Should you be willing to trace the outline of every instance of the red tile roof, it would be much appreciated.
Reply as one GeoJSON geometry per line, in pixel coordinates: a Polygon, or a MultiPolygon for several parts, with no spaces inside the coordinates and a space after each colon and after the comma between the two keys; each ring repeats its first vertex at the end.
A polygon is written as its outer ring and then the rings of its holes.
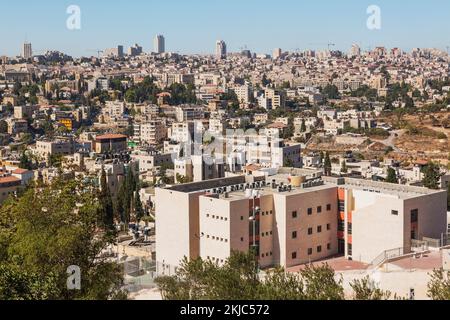
{"type": "Polygon", "coordinates": [[[13,171],[11,172],[14,174],[24,174],[28,172],[29,172],[29,170],[20,168],[18,168],[13,171]]]}
{"type": "Polygon", "coordinates": [[[13,176],[8,176],[6,177],[0,177],[0,184],[4,183],[17,182],[21,181],[22,180],[18,178],[13,176]]]}

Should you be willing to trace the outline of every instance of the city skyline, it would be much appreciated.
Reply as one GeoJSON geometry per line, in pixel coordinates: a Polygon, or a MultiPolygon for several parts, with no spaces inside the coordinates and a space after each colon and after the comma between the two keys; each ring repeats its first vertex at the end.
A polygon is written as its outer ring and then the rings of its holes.
{"type": "MultiPolygon", "coordinates": [[[[19,55],[24,42],[32,42],[34,54],[39,54],[47,50],[58,50],[73,56],[91,56],[93,50],[102,50],[122,44],[126,49],[136,43],[143,45],[143,52],[152,52],[154,35],[161,34],[167,39],[166,51],[187,54],[214,54],[214,44],[219,39],[225,40],[229,52],[237,52],[246,47],[253,52],[270,54],[274,48],[281,48],[285,51],[316,49],[327,49],[327,43],[337,44],[333,49],[347,52],[354,42],[364,50],[378,46],[395,47],[408,51],[415,47],[445,49],[450,43],[442,31],[449,29],[450,23],[448,18],[450,5],[434,0],[427,3],[408,3],[407,9],[400,3],[390,3],[386,1],[350,1],[344,4],[337,4],[322,0],[320,4],[302,3],[287,0],[267,10],[262,2],[249,1],[239,7],[226,5],[213,0],[209,3],[186,3],[175,0],[168,3],[153,2],[140,4],[140,10],[121,2],[106,6],[102,3],[90,3],[82,0],[77,3],[81,11],[81,30],[68,30],[65,23],[69,15],[65,12],[70,3],[65,1],[56,5],[48,3],[30,3],[27,11],[22,13],[23,23],[19,24],[12,17],[7,17],[2,21],[3,29],[9,26],[11,31],[4,35],[0,48],[0,55],[14,56],[19,55]],[[365,24],[369,16],[366,11],[369,5],[378,5],[381,10],[381,30],[369,30],[365,24]],[[285,16],[282,23],[272,23],[274,16],[285,16]],[[205,15],[206,12],[217,12],[219,15],[205,15]],[[170,12],[170,19],[167,18],[166,12],[170,12]],[[161,13],[150,15],[154,11],[161,13]],[[329,3],[324,7],[324,2],[329,3]]],[[[18,4],[11,4],[10,12],[22,10],[18,4]]]]}

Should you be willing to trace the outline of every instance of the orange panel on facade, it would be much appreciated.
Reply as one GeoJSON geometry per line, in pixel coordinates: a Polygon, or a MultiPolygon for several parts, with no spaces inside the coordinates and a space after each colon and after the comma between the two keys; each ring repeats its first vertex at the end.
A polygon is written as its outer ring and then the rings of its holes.
{"type": "Polygon", "coordinates": [[[338,199],[342,201],[346,200],[345,199],[345,189],[339,189],[338,192],[338,199]]]}
{"type": "Polygon", "coordinates": [[[352,244],[352,235],[348,235],[347,240],[348,244],[352,244]]]}

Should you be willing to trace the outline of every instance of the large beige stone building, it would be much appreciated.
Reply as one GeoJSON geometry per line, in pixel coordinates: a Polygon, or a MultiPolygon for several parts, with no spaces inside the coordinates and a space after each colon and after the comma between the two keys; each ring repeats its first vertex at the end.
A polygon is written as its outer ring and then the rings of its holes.
{"type": "Polygon", "coordinates": [[[399,248],[405,253],[411,252],[412,243],[427,238],[439,239],[446,230],[446,191],[434,191],[422,188],[402,186],[354,179],[317,178],[316,174],[307,177],[279,173],[272,177],[241,176],[212,180],[156,189],[156,250],[159,273],[173,273],[183,257],[208,259],[222,264],[234,250],[246,252],[253,247],[257,249],[259,263],[262,268],[276,266],[290,267],[338,255],[371,264],[384,251],[399,248]]]}

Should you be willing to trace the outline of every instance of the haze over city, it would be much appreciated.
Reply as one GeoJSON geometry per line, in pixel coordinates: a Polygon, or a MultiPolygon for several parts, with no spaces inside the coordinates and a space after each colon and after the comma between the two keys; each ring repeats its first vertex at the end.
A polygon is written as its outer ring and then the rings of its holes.
{"type": "Polygon", "coordinates": [[[450,43],[447,32],[450,28],[450,2],[437,0],[425,1],[375,1],[369,0],[329,1],[325,0],[313,1],[286,0],[274,2],[265,0],[193,1],[139,1],[139,5],[125,1],[48,1],[40,2],[28,0],[19,2],[9,2],[7,6],[11,12],[20,12],[21,22],[17,24],[17,14],[3,15],[0,25],[1,34],[0,55],[19,55],[23,41],[33,42],[36,51],[58,50],[73,56],[89,56],[93,50],[106,48],[121,44],[127,47],[139,42],[147,52],[151,49],[153,35],[158,33],[165,34],[168,51],[186,54],[199,53],[204,54],[213,53],[215,39],[223,39],[227,42],[229,51],[238,51],[245,46],[254,52],[269,53],[277,46],[287,51],[314,49],[326,49],[327,42],[336,44],[335,49],[345,51],[355,42],[363,49],[376,46],[399,47],[406,51],[416,47],[445,49],[450,43]],[[75,4],[81,8],[81,30],[67,30],[66,25],[66,7],[75,4]],[[366,26],[367,15],[366,10],[371,4],[381,7],[382,26],[380,30],[368,30],[366,26]]]}

